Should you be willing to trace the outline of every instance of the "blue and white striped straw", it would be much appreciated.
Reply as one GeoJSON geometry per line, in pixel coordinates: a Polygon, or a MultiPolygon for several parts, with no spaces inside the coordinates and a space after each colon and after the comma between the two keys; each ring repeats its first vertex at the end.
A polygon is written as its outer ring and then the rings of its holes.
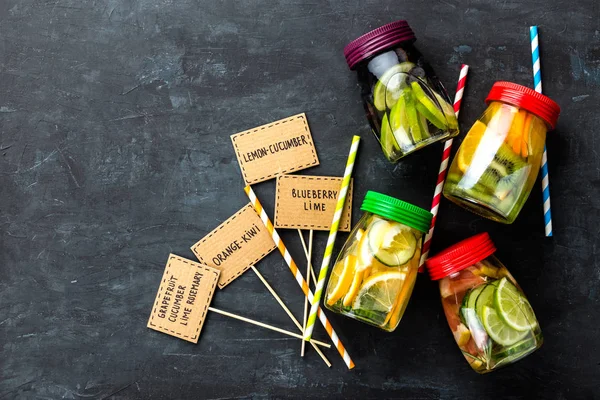
{"type": "MultiPolygon", "coordinates": [[[[549,177],[547,159],[547,153],[546,146],[544,146],[541,169],[542,175],[543,205],[545,230],[545,236],[549,237],[553,236],[550,199],[549,181],[549,177]]],[[[538,37],[538,31],[537,26],[530,26],[530,35],[533,69],[533,74],[535,91],[542,94],[542,87],[540,61],[538,37]]]]}

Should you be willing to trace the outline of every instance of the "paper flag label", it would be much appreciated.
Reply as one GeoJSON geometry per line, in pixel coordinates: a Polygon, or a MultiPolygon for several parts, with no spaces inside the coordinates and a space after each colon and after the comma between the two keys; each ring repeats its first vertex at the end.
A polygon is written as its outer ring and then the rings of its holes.
{"type": "Polygon", "coordinates": [[[190,342],[197,343],[204,322],[219,278],[220,271],[171,254],[168,260],[147,326],[152,329],[183,339],[190,342]]]}
{"type": "Polygon", "coordinates": [[[303,113],[249,130],[232,135],[231,138],[245,183],[249,185],[275,178],[280,175],[308,168],[320,164],[307,122],[305,114],[303,113]]]}
{"type": "Polygon", "coordinates": [[[195,244],[191,248],[200,262],[221,271],[220,279],[218,284],[220,289],[224,287],[276,248],[275,244],[253,207],[249,203],[206,236],[195,244]]]}
{"type": "MultiPolygon", "coordinates": [[[[277,178],[276,192],[275,223],[276,228],[324,230],[329,230],[331,225],[342,181],[342,178],[334,177],[297,175],[283,175],[277,178]]],[[[351,230],[352,189],[353,185],[351,180],[340,222],[339,230],[347,232],[351,230]]]]}

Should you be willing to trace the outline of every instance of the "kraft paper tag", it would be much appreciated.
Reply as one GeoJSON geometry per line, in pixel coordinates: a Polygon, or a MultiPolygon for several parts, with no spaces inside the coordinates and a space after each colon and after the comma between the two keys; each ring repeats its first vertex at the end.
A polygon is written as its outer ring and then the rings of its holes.
{"type": "Polygon", "coordinates": [[[232,135],[231,138],[245,183],[249,185],[268,180],[283,174],[308,168],[320,164],[307,122],[305,114],[303,113],[249,130],[232,135]]]}
{"type": "Polygon", "coordinates": [[[258,215],[250,203],[249,203],[202,239],[195,244],[191,248],[201,263],[220,270],[221,274],[218,285],[221,289],[275,249],[275,245],[270,235],[264,226],[258,215]]]}
{"type": "MultiPolygon", "coordinates": [[[[277,178],[276,192],[275,223],[276,228],[323,230],[330,230],[340,188],[343,178],[335,177],[292,175],[283,175],[277,178]]],[[[340,231],[349,232],[351,228],[352,193],[353,182],[351,180],[339,226],[340,231]]]]}
{"type": "Polygon", "coordinates": [[[180,257],[170,254],[148,323],[147,327],[190,342],[197,343],[204,322],[219,278],[220,271],[180,257]]]}

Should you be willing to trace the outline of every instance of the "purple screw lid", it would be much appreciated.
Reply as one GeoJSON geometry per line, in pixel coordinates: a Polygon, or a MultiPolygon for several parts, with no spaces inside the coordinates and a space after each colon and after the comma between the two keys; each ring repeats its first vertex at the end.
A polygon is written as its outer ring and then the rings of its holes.
{"type": "Polygon", "coordinates": [[[376,53],[389,48],[399,43],[407,41],[413,41],[417,39],[406,20],[399,20],[387,24],[369,32],[350,42],[344,49],[344,55],[351,70],[353,70],[357,63],[365,59],[370,57],[376,53]]]}

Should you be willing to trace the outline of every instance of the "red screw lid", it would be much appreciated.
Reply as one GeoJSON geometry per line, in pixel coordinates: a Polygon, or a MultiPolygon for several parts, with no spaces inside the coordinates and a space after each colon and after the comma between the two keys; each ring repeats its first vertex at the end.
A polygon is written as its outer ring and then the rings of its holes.
{"type": "Polygon", "coordinates": [[[494,253],[496,249],[488,233],[481,233],[457,243],[449,247],[426,261],[426,265],[432,280],[438,280],[464,269],[486,258],[494,253]]]}
{"type": "Polygon", "coordinates": [[[513,83],[504,81],[499,81],[493,85],[486,99],[486,103],[493,101],[501,101],[524,109],[536,115],[541,118],[548,124],[551,129],[554,129],[561,110],[558,104],[548,97],[527,87],[513,83]]]}
{"type": "Polygon", "coordinates": [[[407,21],[403,20],[399,20],[380,27],[363,35],[349,43],[344,49],[344,54],[351,70],[361,61],[381,51],[392,47],[400,42],[417,40],[407,21]]]}

